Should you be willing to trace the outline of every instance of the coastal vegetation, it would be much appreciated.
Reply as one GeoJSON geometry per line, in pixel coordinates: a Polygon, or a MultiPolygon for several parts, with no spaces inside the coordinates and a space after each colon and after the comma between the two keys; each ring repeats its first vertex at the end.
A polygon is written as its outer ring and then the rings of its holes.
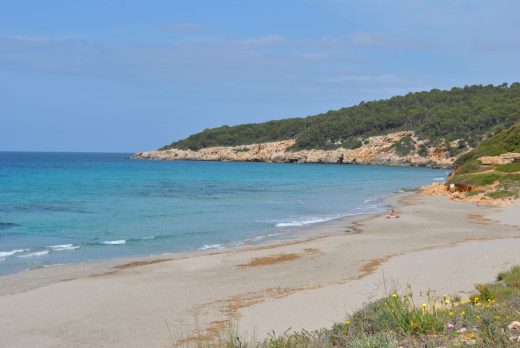
{"type": "Polygon", "coordinates": [[[520,153],[520,122],[518,122],[511,127],[483,141],[473,150],[459,157],[456,163],[458,167],[447,183],[467,185],[478,187],[487,187],[487,195],[492,198],[518,197],[520,193],[520,162],[502,163],[483,163],[482,158],[502,156],[508,153],[520,153]]]}
{"type": "MultiPolygon", "coordinates": [[[[358,105],[302,118],[292,118],[261,123],[219,127],[205,130],[161,148],[161,150],[171,149],[194,150],[215,146],[234,146],[292,139],[297,140],[289,150],[349,148],[358,148],[366,137],[400,131],[414,131],[419,138],[427,140],[433,144],[458,141],[456,146],[449,145],[452,154],[463,153],[466,147],[474,147],[485,138],[511,126],[520,119],[520,83],[505,84],[488,86],[476,85],[446,90],[434,89],[430,91],[410,93],[385,100],[362,102],[358,105]]],[[[404,153],[410,151],[410,145],[404,142],[396,146],[396,151],[404,153]]]]}
{"type": "Polygon", "coordinates": [[[222,341],[219,345],[229,347],[293,348],[300,347],[354,347],[358,348],[381,347],[449,347],[462,346],[485,347],[520,347],[520,266],[515,266],[508,271],[498,274],[496,282],[476,285],[476,289],[471,295],[463,299],[458,296],[438,295],[430,291],[416,299],[409,290],[402,294],[393,291],[384,298],[367,304],[349,316],[342,322],[335,323],[332,327],[315,331],[300,331],[271,337],[261,342],[247,343],[234,335],[222,341]]]}

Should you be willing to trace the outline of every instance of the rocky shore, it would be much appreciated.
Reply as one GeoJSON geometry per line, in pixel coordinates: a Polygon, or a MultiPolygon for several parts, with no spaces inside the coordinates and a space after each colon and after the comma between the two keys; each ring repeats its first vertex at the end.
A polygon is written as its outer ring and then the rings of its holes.
{"type": "Polygon", "coordinates": [[[444,167],[451,167],[457,158],[450,155],[447,146],[431,146],[425,141],[418,139],[413,132],[403,131],[380,136],[373,136],[360,141],[360,146],[354,149],[340,148],[329,150],[312,149],[308,150],[291,151],[290,147],[295,143],[294,139],[273,142],[227,147],[209,147],[195,151],[191,150],[173,149],[140,152],[131,157],[135,159],[172,160],[238,161],[253,162],[296,163],[380,164],[387,165],[402,165],[444,167]]]}

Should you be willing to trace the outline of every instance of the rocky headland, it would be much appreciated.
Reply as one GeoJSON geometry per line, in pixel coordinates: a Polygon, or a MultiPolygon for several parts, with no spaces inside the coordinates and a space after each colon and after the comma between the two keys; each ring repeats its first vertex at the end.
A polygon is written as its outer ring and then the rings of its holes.
{"type": "Polygon", "coordinates": [[[449,144],[443,143],[437,146],[430,146],[429,142],[417,138],[413,131],[401,131],[378,136],[369,137],[361,141],[359,147],[351,149],[341,147],[329,150],[313,149],[307,150],[291,151],[290,147],[296,143],[294,139],[246,145],[232,146],[221,146],[209,147],[198,150],[168,149],[143,152],[136,153],[132,158],[137,159],[166,160],[189,160],[222,161],[265,162],[284,163],[320,163],[402,165],[441,167],[451,167],[456,159],[448,150],[449,144]]]}

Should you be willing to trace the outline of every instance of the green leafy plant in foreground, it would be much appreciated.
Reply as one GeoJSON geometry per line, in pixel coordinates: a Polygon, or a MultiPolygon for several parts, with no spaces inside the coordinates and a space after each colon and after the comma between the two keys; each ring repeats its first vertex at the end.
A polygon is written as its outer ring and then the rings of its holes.
{"type": "Polygon", "coordinates": [[[253,342],[246,344],[234,335],[216,346],[234,347],[284,348],[317,347],[353,347],[357,348],[380,347],[458,347],[462,346],[483,347],[520,347],[520,341],[508,331],[508,325],[514,320],[520,321],[520,266],[516,266],[507,271],[499,274],[495,283],[478,284],[474,293],[466,299],[462,299],[457,296],[437,296],[432,291],[420,297],[426,299],[424,303],[416,304],[410,291],[402,295],[394,291],[389,296],[369,303],[351,315],[343,322],[334,324],[331,328],[313,331],[288,332],[279,336],[273,336],[261,342],[253,342]]]}

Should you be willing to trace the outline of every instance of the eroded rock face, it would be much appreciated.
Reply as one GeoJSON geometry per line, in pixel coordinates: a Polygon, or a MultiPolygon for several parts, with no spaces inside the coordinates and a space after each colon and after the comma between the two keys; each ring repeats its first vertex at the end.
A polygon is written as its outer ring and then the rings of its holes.
{"type": "Polygon", "coordinates": [[[505,153],[498,156],[484,156],[479,158],[480,162],[484,165],[494,165],[507,164],[515,162],[520,162],[520,153],[505,153]]]}
{"type": "Polygon", "coordinates": [[[380,136],[375,136],[364,139],[361,147],[354,149],[339,148],[331,150],[322,150],[318,149],[294,151],[286,150],[296,142],[292,139],[288,140],[230,147],[212,147],[201,149],[197,151],[175,149],[152,151],[136,153],[132,158],[139,159],[170,160],[198,160],[221,161],[245,161],[291,163],[349,163],[372,164],[403,165],[428,166],[451,167],[456,158],[448,155],[444,148],[428,148],[424,156],[419,155],[419,147],[425,143],[416,138],[413,132],[403,131],[380,136]],[[397,155],[395,144],[405,137],[411,137],[414,148],[406,155],[397,155]]]}

